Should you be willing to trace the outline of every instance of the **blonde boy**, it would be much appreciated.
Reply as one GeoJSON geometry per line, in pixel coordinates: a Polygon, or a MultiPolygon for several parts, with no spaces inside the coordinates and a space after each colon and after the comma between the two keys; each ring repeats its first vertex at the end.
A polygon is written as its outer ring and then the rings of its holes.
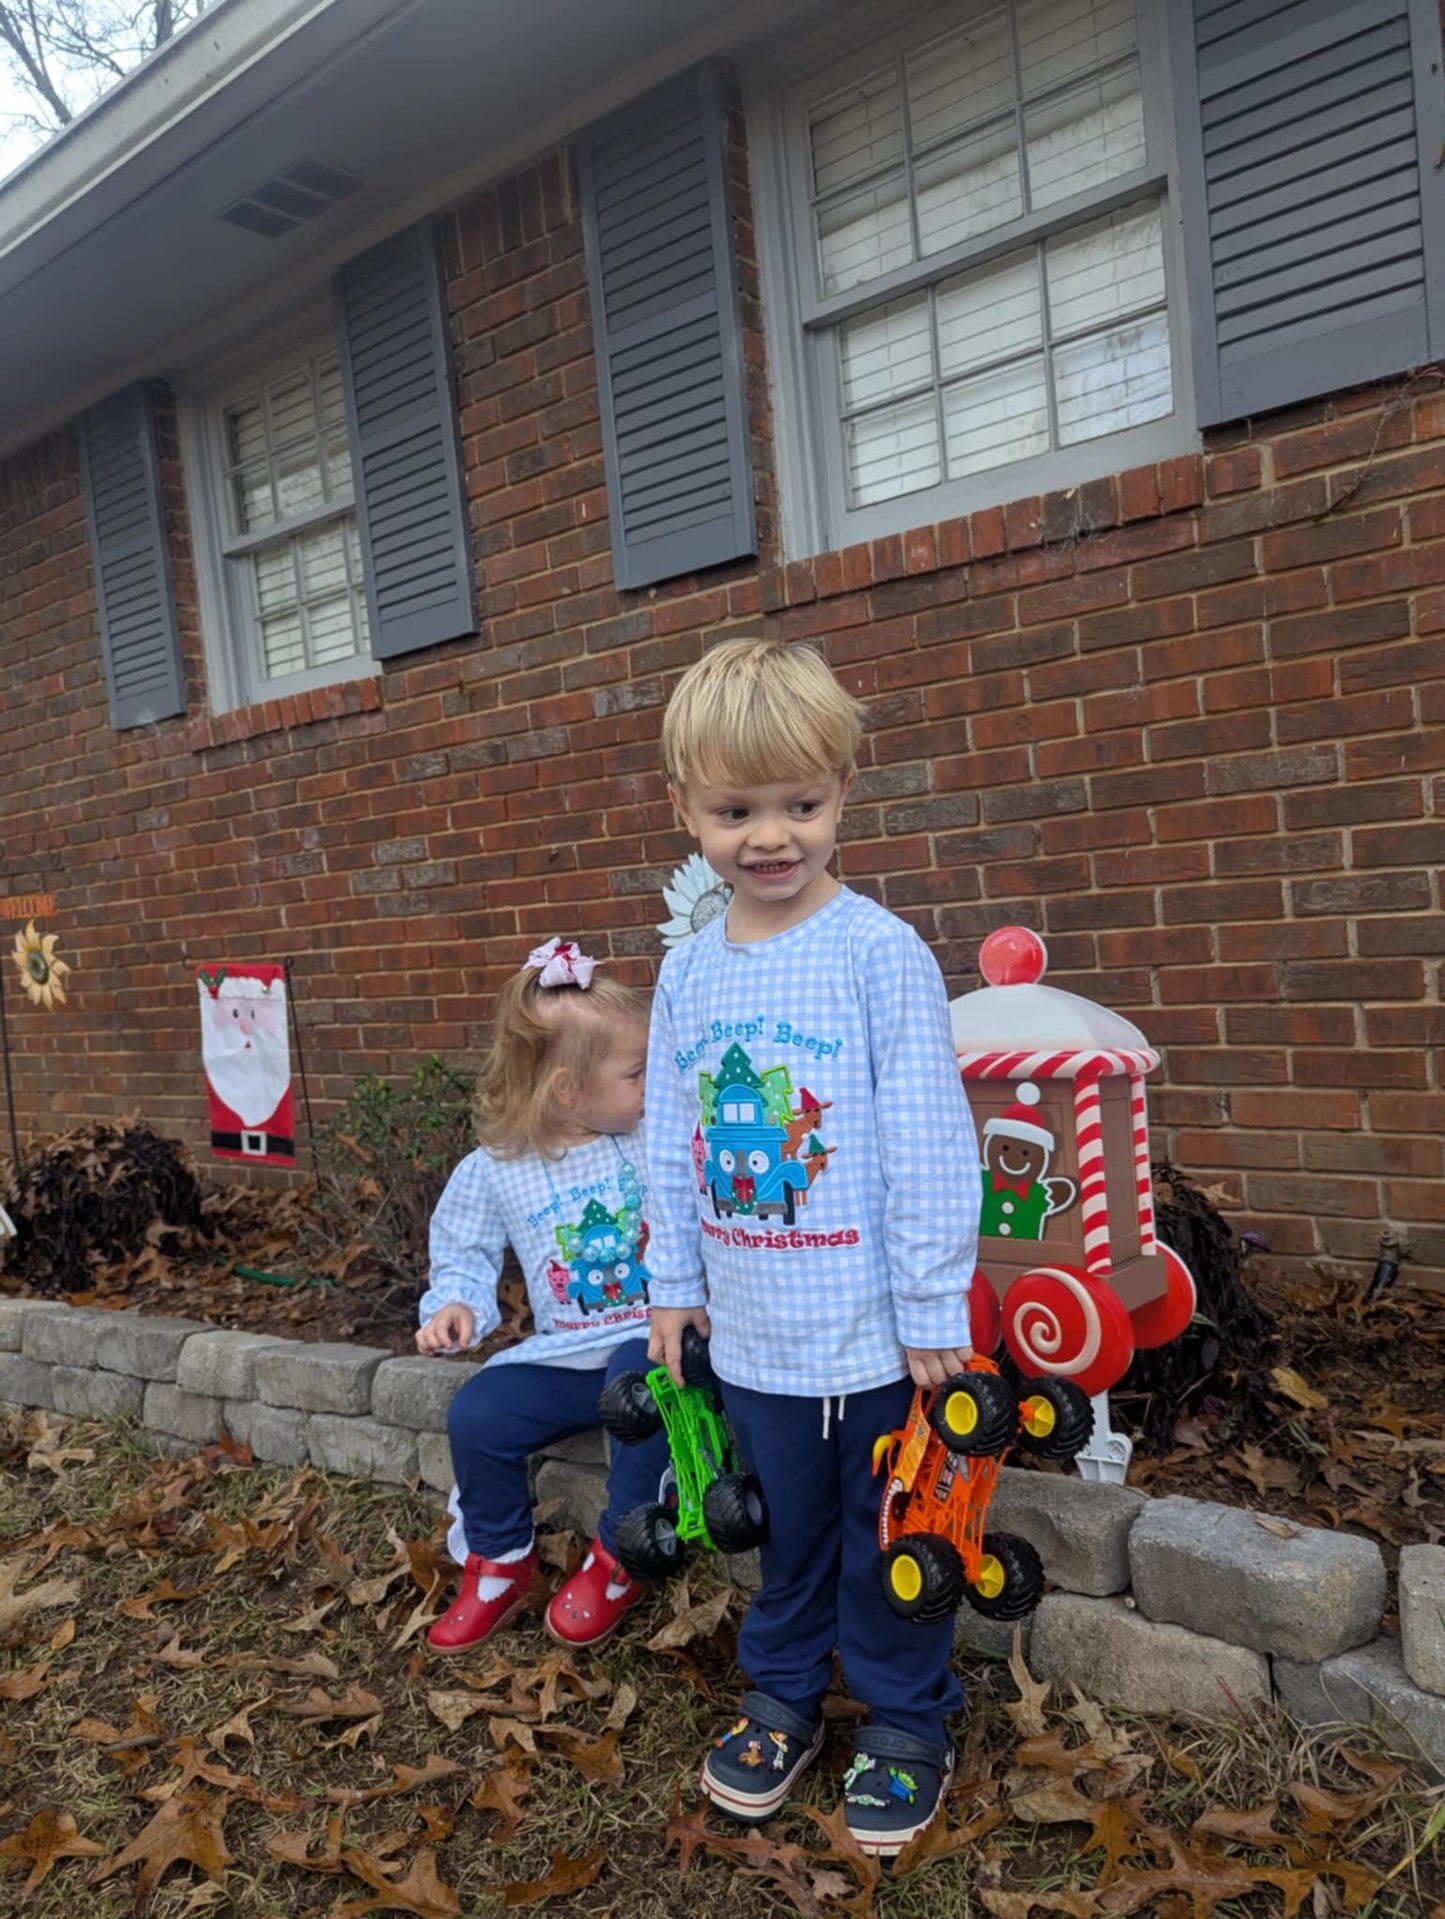
{"type": "Polygon", "coordinates": [[[952,1049],[943,979],[922,941],[905,923],[841,884],[832,871],[837,832],[855,772],[863,712],[810,646],[737,639],[717,645],[679,681],[664,722],[663,755],[675,810],[733,896],[727,913],[665,959],[654,1004],[648,1062],[654,1285],[650,1352],[677,1371],[683,1326],[710,1331],[713,1361],[742,1450],[761,1479],[772,1519],[761,1584],[739,1637],[739,1659],[756,1687],[703,1764],[702,1785],[715,1804],[742,1821],[762,1821],[779,1808],[822,1742],[821,1706],[837,1646],[854,1696],[870,1708],[845,1785],[847,1823],[865,1849],[892,1856],[936,1816],[953,1764],[945,1717],[962,1703],[950,1666],[951,1623],[901,1622],[886,1605],[879,1578],[873,1440],[903,1422],[914,1382],[939,1383],[970,1357],[968,1303],[979,1212],[977,1149],[952,1049]]]}

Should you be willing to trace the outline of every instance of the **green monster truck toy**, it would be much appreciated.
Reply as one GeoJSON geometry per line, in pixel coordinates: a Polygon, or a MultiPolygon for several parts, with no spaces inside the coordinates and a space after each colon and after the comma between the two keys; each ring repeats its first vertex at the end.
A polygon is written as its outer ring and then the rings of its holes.
{"type": "Polygon", "coordinates": [[[759,1482],[743,1469],[724,1417],[704,1338],[690,1325],[683,1332],[681,1366],[685,1384],[679,1389],[665,1366],[619,1374],[605,1389],[599,1401],[599,1420],[612,1438],[625,1444],[639,1444],[665,1428],[670,1450],[669,1497],[634,1508],[619,1519],[616,1532],[616,1555],[631,1576],[646,1579],[665,1578],[678,1571],[690,1542],[727,1554],[745,1552],[768,1538],[768,1518],[759,1482]]]}

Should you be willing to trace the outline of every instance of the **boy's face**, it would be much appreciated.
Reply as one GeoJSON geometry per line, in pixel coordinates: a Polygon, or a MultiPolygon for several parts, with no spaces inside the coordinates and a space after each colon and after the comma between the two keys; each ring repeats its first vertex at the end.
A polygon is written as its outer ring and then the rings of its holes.
{"type": "Polygon", "coordinates": [[[770,936],[804,920],[839,889],[828,869],[852,775],[822,773],[759,785],[715,785],[693,782],[671,794],[677,812],[713,870],[733,889],[734,899],[729,915],[729,933],[734,939],[749,940],[770,936]]]}

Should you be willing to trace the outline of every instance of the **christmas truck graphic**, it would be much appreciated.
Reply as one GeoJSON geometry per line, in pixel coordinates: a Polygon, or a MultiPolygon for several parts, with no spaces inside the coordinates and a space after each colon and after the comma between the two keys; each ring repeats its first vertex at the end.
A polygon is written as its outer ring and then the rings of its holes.
{"type": "Polygon", "coordinates": [[[792,1224],[798,1205],[806,1203],[810,1185],[827,1164],[829,1152],[816,1128],[829,1104],[800,1087],[796,1109],[788,1067],[779,1065],[758,1073],[745,1049],[734,1043],[723,1057],[717,1076],[700,1074],[701,1123],[694,1151],[702,1189],[709,1193],[716,1217],[780,1215],[785,1223],[792,1224]]]}
{"type": "Polygon", "coordinates": [[[578,1225],[558,1225],[555,1235],[566,1262],[566,1280],[554,1282],[554,1290],[584,1313],[609,1311],[637,1300],[648,1301],[651,1276],[642,1258],[648,1230],[633,1209],[625,1205],[615,1215],[594,1198],[589,1200],[578,1225]]]}

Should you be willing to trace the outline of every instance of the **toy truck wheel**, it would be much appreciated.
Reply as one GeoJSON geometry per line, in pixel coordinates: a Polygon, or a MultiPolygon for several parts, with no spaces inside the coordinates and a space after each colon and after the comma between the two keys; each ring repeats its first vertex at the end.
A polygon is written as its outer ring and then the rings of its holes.
{"type": "Polygon", "coordinates": [[[1022,1619],[1035,1609],[1042,1595],[1044,1570],[1037,1552],[1029,1542],[1012,1534],[984,1534],[981,1544],[981,1562],[976,1578],[966,1583],[964,1595],[974,1610],[986,1617],[1006,1621],[1022,1619]]]}
{"type": "Polygon", "coordinates": [[[885,1596],[892,1610],[901,1617],[923,1623],[936,1622],[951,1615],[964,1595],[965,1583],[964,1570],[957,1551],[948,1541],[926,1534],[910,1534],[893,1542],[883,1557],[881,1574],[885,1596]]]}
{"type": "Polygon", "coordinates": [[[1040,1458],[1062,1461],[1072,1460],[1085,1446],[1093,1432],[1094,1412],[1090,1398],[1070,1380],[1046,1378],[1023,1381],[1019,1392],[1020,1427],[1017,1439],[1020,1449],[1040,1458]]]}
{"type": "Polygon", "coordinates": [[[625,1444],[634,1445],[648,1440],[663,1428],[663,1420],[643,1373],[630,1371],[619,1374],[604,1388],[598,1403],[599,1421],[610,1435],[625,1444]]]}
{"type": "Polygon", "coordinates": [[[950,1451],[967,1457],[998,1454],[1015,1441],[1018,1424],[1017,1400],[1009,1384],[996,1374],[980,1372],[955,1375],[938,1389],[928,1415],[933,1430],[950,1451]]]}
{"type": "Polygon", "coordinates": [[[681,1368],[684,1384],[691,1387],[711,1387],[715,1379],[710,1360],[708,1340],[694,1326],[688,1325],[683,1330],[681,1341],[681,1368]]]}
{"type": "Polygon", "coordinates": [[[679,1569],[685,1555],[673,1515],[663,1504],[651,1503],[634,1508],[619,1519],[616,1531],[617,1556],[627,1572],[635,1578],[650,1580],[668,1578],[679,1569]]]}
{"type": "Polygon", "coordinates": [[[706,1489],[703,1501],[703,1516],[708,1535],[717,1551],[728,1554],[747,1552],[769,1537],[768,1515],[759,1481],[751,1474],[735,1473],[721,1476],[706,1489]]]}

